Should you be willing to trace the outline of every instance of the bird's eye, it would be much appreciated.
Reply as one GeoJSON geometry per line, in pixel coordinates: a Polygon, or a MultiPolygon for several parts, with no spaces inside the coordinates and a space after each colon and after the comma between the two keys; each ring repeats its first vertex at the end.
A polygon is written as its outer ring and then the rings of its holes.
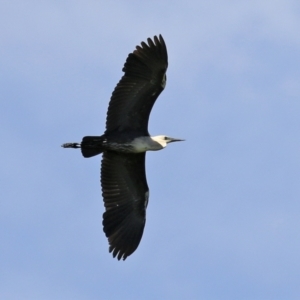
{"type": "Polygon", "coordinates": [[[166,135],[164,139],[167,140],[168,140],[168,137],[166,135]]]}

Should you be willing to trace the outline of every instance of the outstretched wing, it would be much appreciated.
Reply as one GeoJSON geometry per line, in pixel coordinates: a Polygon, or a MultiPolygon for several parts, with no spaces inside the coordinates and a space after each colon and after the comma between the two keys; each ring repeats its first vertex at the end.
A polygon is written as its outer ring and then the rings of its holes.
{"type": "Polygon", "coordinates": [[[130,53],[123,68],[125,73],[117,85],[112,95],[109,105],[106,122],[106,132],[129,130],[138,131],[143,135],[148,135],[148,121],[151,110],[157,98],[164,88],[166,83],[166,72],[168,64],[167,49],[163,38],[160,34],[159,37],[154,36],[153,41],[148,37],[148,44],[142,41],[141,46],[137,46],[133,53],[130,53]]]}
{"type": "Polygon", "coordinates": [[[142,237],[146,219],[146,209],[148,201],[149,191],[146,179],[145,170],[145,153],[133,154],[126,154],[110,152],[104,152],[101,167],[101,176],[102,194],[104,199],[104,203],[106,211],[103,215],[103,229],[108,239],[110,245],[109,250],[119,261],[122,257],[124,260],[135,251],[139,244],[142,237]]]}

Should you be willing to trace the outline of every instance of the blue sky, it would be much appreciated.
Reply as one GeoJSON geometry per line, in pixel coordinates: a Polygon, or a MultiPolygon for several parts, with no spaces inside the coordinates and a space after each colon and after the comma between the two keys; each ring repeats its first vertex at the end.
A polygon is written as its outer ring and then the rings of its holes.
{"type": "Polygon", "coordinates": [[[281,0],[265,1],[167,1],[31,1],[3,0],[0,4],[0,117],[1,147],[0,266],[0,299],[60,300],[95,299],[259,299],[300,299],[300,217],[300,117],[300,5],[298,1],[281,0]],[[79,142],[84,135],[98,135],[103,134],[108,100],[122,74],[121,70],[127,56],[141,41],[161,33],[166,41],[169,55],[168,81],[151,114],[149,128],[152,135],[163,134],[186,139],[184,143],[171,144],[166,150],[147,154],[147,173],[150,195],[145,232],[138,250],[124,262],[111,258],[102,228],[103,205],[99,180],[100,157],[83,159],[79,151],[62,149],[60,145],[65,142],[79,142]]]}

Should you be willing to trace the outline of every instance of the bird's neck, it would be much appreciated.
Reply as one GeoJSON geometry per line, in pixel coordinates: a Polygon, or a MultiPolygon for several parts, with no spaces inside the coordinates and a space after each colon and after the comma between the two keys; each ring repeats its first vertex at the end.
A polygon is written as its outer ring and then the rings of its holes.
{"type": "Polygon", "coordinates": [[[141,137],[138,137],[133,140],[132,143],[133,148],[135,153],[150,151],[155,151],[163,149],[165,146],[160,143],[159,141],[155,140],[155,137],[145,136],[141,137]]]}

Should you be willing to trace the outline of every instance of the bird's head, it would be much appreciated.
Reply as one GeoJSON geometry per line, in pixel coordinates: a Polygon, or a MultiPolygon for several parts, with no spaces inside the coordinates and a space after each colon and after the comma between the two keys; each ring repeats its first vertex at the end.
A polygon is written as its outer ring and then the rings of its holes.
{"type": "Polygon", "coordinates": [[[174,138],[163,135],[157,135],[159,136],[155,136],[151,137],[152,140],[161,145],[162,148],[165,148],[166,147],[168,143],[180,141],[184,141],[184,139],[182,139],[174,138]]]}

